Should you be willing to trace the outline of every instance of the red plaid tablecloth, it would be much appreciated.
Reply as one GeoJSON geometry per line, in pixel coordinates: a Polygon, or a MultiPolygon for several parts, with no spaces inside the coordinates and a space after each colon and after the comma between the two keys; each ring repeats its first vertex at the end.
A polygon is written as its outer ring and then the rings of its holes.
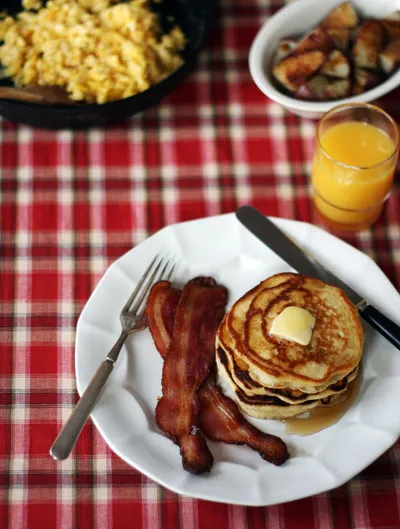
{"type": "MultiPolygon", "coordinates": [[[[247,66],[248,50],[255,34],[266,17],[280,7],[280,3],[267,0],[220,0],[211,35],[194,73],[160,106],[115,126],[83,132],[50,132],[0,121],[0,411],[0,529],[70,528],[219,529],[313,529],[387,529],[400,527],[400,444],[396,445],[352,481],[331,492],[295,502],[266,508],[248,508],[182,498],[151,481],[113,454],[89,420],[70,459],[55,463],[49,456],[49,447],[77,401],[74,371],[75,324],[86,300],[109,264],[158,229],[171,223],[234,211],[237,206],[248,203],[257,207],[265,214],[316,222],[311,206],[309,178],[316,124],[286,113],[281,107],[265,98],[252,83],[247,66]]],[[[400,285],[400,188],[397,182],[382,218],[373,228],[349,237],[348,241],[370,255],[396,285],[400,285]]],[[[382,101],[386,109],[399,121],[399,90],[382,101]]]]}

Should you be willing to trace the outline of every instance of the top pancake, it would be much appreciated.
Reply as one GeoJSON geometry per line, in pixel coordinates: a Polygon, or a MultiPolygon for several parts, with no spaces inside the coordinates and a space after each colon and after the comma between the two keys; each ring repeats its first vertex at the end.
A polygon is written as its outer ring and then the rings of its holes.
{"type": "Polygon", "coordinates": [[[341,379],[355,369],[361,358],[363,342],[362,328],[356,309],[341,289],[328,285],[322,281],[297,274],[285,273],[272,276],[247,293],[235,303],[226,315],[223,323],[217,333],[217,343],[227,350],[234,351],[235,357],[248,367],[250,376],[265,387],[292,388],[308,393],[320,392],[341,379]],[[288,306],[296,306],[308,310],[316,319],[310,343],[305,346],[269,333],[273,320],[288,306]]]}

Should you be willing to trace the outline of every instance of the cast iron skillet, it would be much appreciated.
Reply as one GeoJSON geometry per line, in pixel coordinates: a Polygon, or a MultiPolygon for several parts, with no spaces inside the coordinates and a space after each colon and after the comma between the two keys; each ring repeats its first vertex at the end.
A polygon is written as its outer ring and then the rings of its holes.
{"type": "MultiPolygon", "coordinates": [[[[163,29],[167,30],[171,25],[170,15],[174,16],[176,22],[180,25],[188,39],[188,43],[184,52],[185,63],[176,71],[167,78],[145,91],[134,96],[113,102],[100,105],[96,104],[83,104],[73,107],[58,105],[47,106],[15,101],[0,100],[0,115],[9,120],[30,125],[34,127],[56,129],[71,128],[76,129],[88,128],[122,120],[157,104],[173,90],[189,73],[208,33],[211,23],[214,0],[164,0],[159,3],[154,2],[154,8],[159,14],[163,29]]],[[[21,0],[8,0],[3,6],[11,15],[21,10],[21,0]]],[[[0,85],[11,84],[9,80],[0,80],[0,85]]]]}

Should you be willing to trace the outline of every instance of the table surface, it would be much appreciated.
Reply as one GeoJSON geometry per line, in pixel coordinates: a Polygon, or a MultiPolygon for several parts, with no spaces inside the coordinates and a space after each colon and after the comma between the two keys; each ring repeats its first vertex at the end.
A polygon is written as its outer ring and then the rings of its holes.
{"type": "MultiPolygon", "coordinates": [[[[265,214],[317,223],[311,204],[309,177],[314,143],[315,123],[291,115],[262,95],[250,79],[247,63],[248,49],[262,22],[282,4],[265,0],[219,0],[212,33],[195,71],[162,105],[120,124],[89,131],[43,131],[0,121],[0,467],[0,528],[113,528],[128,527],[158,529],[227,528],[326,529],[400,528],[400,447],[398,443],[362,473],[338,489],[306,499],[267,508],[253,508],[201,501],[179,496],[154,483],[113,454],[89,420],[71,457],[63,463],[53,461],[48,454],[50,445],[77,401],[74,367],[75,326],[83,305],[110,263],[162,227],[171,223],[234,211],[239,205],[252,204],[265,214]]],[[[399,183],[395,182],[393,193],[379,222],[373,228],[345,238],[374,259],[397,287],[400,283],[400,220],[399,183]]],[[[383,105],[399,122],[400,114],[400,90],[384,98],[383,105]]]]}

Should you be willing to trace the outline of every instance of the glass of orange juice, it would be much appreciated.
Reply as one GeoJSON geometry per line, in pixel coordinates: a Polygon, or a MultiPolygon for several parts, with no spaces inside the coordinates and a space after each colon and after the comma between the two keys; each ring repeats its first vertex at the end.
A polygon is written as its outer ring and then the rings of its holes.
{"type": "Polygon", "coordinates": [[[312,170],[312,184],[314,192],[314,204],[319,215],[326,224],[333,229],[358,230],[366,228],[377,220],[390,193],[399,150],[399,132],[396,124],[388,114],[379,108],[369,104],[356,103],[337,106],[328,112],[320,119],[317,129],[317,138],[312,170]]]}

